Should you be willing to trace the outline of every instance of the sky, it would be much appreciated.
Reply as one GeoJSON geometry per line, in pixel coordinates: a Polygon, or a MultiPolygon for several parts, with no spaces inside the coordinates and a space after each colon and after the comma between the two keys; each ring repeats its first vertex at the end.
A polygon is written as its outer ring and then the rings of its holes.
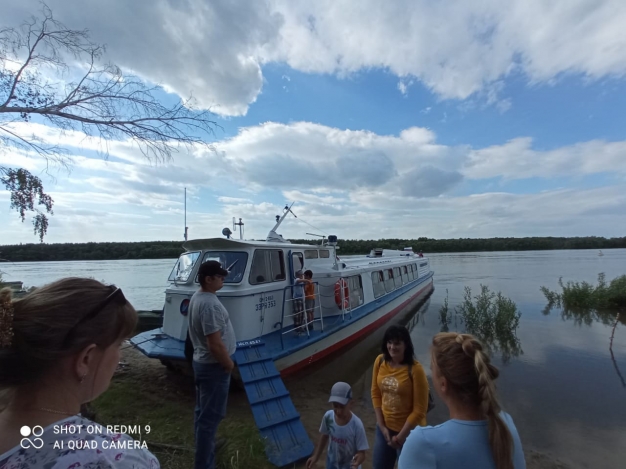
{"type": "MultiPolygon", "coordinates": [[[[216,237],[237,218],[243,218],[246,238],[264,239],[286,203],[296,202],[279,231],[288,239],[316,238],[306,233],[338,235],[339,239],[522,237],[529,236],[626,236],[626,22],[626,2],[619,0],[439,0],[315,0],[213,0],[107,0],[47,0],[56,19],[73,29],[88,29],[93,41],[107,46],[106,59],[149,83],[164,86],[159,98],[169,103],[193,95],[199,106],[214,113],[216,132],[205,137],[213,148],[198,147],[178,152],[170,162],[149,162],[131,141],[109,142],[110,155],[103,159],[97,142],[32,121],[15,129],[64,146],[72,157],[70,166],[49,165],[37,155],[6,148],[0,154],[0,166],[25,167],[42,179],[55,204],[45,242],[184,240],[185,210],[190,239],[216,237]]],[[[9,192],[0,191],[0,244],[37,243],[29,218],[23,223],[9,206],[9,192]]],[[[0,27],[17,26],[40,8],[38,0],[3,3],[0,27]]]]}

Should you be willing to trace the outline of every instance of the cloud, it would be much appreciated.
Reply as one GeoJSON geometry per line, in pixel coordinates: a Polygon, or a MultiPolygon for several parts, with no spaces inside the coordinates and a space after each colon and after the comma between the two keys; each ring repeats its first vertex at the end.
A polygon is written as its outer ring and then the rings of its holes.
{"type": "MultiPolygon", "coordinates": [[[[622,51],[626,48],[626,2],[619,0],[526,0],[465,2],[457,0],[401,0],[390,2],[371,0],[321,0],[314,2],[286,0],[245,1],[221,0],[206,2],[200,0],[137,2],[114,0],[106,2],[83,2],[78,10],[70,0],[48,0],[56,17],[71,27],[90,31],[94,40],[108,45],[108,59],[184,98],[193,93],[200,105],[226,116],[243,116],[262,91],[264,64],[283,63],[300,72],[332,74],[342,77],[364,70],[377,69],[388,71],[399,78],[398,88],[404,95],[412,81],[418,81],[441,98],[464,100],[476,96],[505,113],[512,103],[505,95],[505,80],[513,74],[521,76],[530,84],[553,83],[566,75],[575,75],[591,81],[607,77],[623,77],[626,73],[626,60],[622,51]]],[[[40,7],[37,0],[25,0],[21,2],[9,2],[3,9],[3,26],[18,25],[40,7]]]]}
{"type": "MultiPolygon", "coordinates": [[[[435,133],[428,129],[411,127],[395,135],[380,135],[370,131],[341,129],[308,122],[269,123],[243,128],[233,137],[215,142],[215,152],[192,148],[177,154],[173,161],[157,165],[148,163],[129,142],[110,142],[111,154],[109,162],[96,158],[91,142],[74,133],[51,136],[43,126],[33,126],[33,131],[68,148],[75,163],[70,178],[64,179],[62,188],[44,178],[44,184],[55,200],[55,214],[51,219],[49,241],[132,239],[179,239],[185,186],[188,190],[188,222],[196,236],[219,236],[214,227],[230,226],[233,216],[245,218],[247,237],[263,238],[287,202],[298,201],[294,209],[298,217],[285,224],[283,235],[301,239],[306,231],[355,238],[409,237],[572,236],[596,235],[621,236],[626,231],[624,179],[614,180],[613,185],[597,189],[568,188],[567,174],[584,182],[586,176],[608,172],[626,174],[622,159],[626,142],[589,141],[546,151],[534,149],[532,139],[522,137],[488,148],[472,148],[467,145],[449,146],[438,144],[435,133]],[[505,191],[507,179],[542,178],[549,188],[553,177],[563,189],[552,188],[540,193],[518,194],[505,191]],[[472,181],[501,177],[500,192],[494,192],[472,181]],[[98,217],[94,212],[127,214],[142,222],[134,224],[115,216],[98,217]],[[73,145],[87,145],[87,151],[73,145]]],[[[0,243],[32,238],[30,223],[21,224],[11,212],[6,229],[0,233],[0,243]]],[[[0,216],[9,213],[7,202],[0,204],[0,216]]],[[[0,198],[6,201],[7,192],[0,192],[0,198]]]]}
{"type": "Polygon", "coordinates": [[[225,204],[232,204],[249,203],[253,203],[253,201],[249,199],[245,198],[239,198],[223,196],[221,196],[217,198],[218,201],[225,204]]]}
{"type": "MultiPolygon", "coordinates": [[[[357,190],[361,188],[383,188],[391,192],[398,192],[397,184],[404,173],[426,166],[444,171],[445,167],[459,164],[461,156],[457,149],[435,144],[434,134],[429,130],[415,127],[403,130],[399,136],[383,136],[367,131],[344,130],[307,122],[298,122],[288,125],[269,122],[261,125],[243,129],[233,138],[215,143],[216,151],[222,156],[229,173],[238,175],[256,187],[278,188],[288,190],[357,190]]],[[[432,194],[432,181],[417,178],[411,193],[418,194],[432,194]],[[420,192],[420,188],[425,185],[429,187],[420,192]]]]}
{"type": "Polygon", "coordinates": [[[599,140],[578,143],[548,151],[542,151],[531,149],[533,141],[531,137],[521,137],[512,140],[502,145],[497,145],[471,151],[463,172],[466,177],[474,179],[501,177],[508,179],[523,179],[533,177],[554,177],[576,175],[583,175],[607,172],[614,172],[626,174],[626,165],[623,158],[626,153],[626,141],[610,142],[599,140]]]}
{"type": "Polygon", "coordinates": [[[429,166],[424,166],[426,167],[413,169],[404,175],[399,182],[402,196],[413,197],[419,198],[424,197],[432,197],[442,195],[462,181],[463,177],[460,173],[453,171],[447,171],[429,166]]]}
{"type": "MultiPolygon", "coordinates": [[[[56,18],[73,29],[88,29],[93,41],[107,45],[107,58],[123,68],[133,72],[150,82],[161,84],[169,91],[187,99],[192,93],[200,105],[217,113],[230,116],[243,115],[261,92],[263,81],[259,48],[269,45],[277,39],[282,22],[281,15],[271,11],[267,2],[248,2],[221,0],[206,2],[201,0],[134,2],[115,0],[107,2],[82,2],[80,9],[69,0],[47,0],[56,18]]],[[[40,10],[39,0],[26,0],[19,4],[5,5],[2,26],[16,26],[40,10]]]]}

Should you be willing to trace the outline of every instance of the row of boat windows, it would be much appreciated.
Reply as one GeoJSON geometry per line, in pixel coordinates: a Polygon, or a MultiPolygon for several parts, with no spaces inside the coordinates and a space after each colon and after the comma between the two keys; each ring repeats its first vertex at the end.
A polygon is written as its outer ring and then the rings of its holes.
{"type": "MultiPolygon", "coordinates": [[[[403,266],[377,271],[371,273],[374,297],[377,298],[387,293],[389,293],[418,278],[418,268],[416,263],[403,266]]],[[[427,263],[422,263],[421,265],[427,265],[427,263]]]]}
{"type": "MultiPolygon", "coordinates": [[[[283,250],[258,249],[254,251],[249,278],[249,283],[253,285],[286,280],[286,269],[285,256],[283,250]]],[[[204,254],[201,263],[211,260],[218,261],[230,272],[224,283],[240,283],[243,279],[248,259],[248,253],[232,251],[209,251],[204,254]]],[[[169,281],[187,281],[192,270],[200,258],[200,252],[188,252],[180,256],[169,277],[169,281]]],[[[308,249],[303,252],[294,253],[293,262],[294,271],[301,270],[304,264],[304,259],[330,258],[330,251],[326,249],[308,249]]]]}
{"type": "MultiPolygon", "coordinates": [[[[287,279],[284,251],[280,250],[258,249],[254,251],[249,277],[249,283],[253,285],[282,281],[287,279]]],[[[418,269],[417,264],[411,264],[371,273],[375,297],[379,297],[399,287],[416,278],[418,269]]],[[[245,252],[221,251],[205,252],[202,262],[213,260],[220,262],[230,273],[224,282],[228,283],[238,283],[242,281],[249,255],[245,252]]],[[[186,281],[194,265],[200,256],[199,252],[184,253],[179,259],[170,276],[169,281],[186,281]]],[[[362,304],[363,298],[361,281],[360,276],[350,277],[351,305],[362,304]]],[[[322,249],[318,250],[304,250],[304,259],[327,258],[331,255],[329,250],[322,249]]],[[[292,259],[294,271],[301,270],[304,263],[302,253],[294,253],[292,259]]],[[[421,263],[420,267],[427,265],[427,263],[421,263]]]]}

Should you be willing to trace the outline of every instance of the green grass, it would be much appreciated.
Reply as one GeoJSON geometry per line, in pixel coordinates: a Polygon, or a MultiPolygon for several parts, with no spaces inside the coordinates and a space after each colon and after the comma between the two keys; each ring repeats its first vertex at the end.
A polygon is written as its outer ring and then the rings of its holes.
{"type": "Polygon", "coordinates": [[[562,277],[558,280],[561,288],[561,293],[554,291],[542,286],[541,289],[549,304],[569,309],[574,308],[584,308],[601,310],[606,309],[621,309],[626,308],[626,274],[614,279],[607,285],[604,273],[598,274],[598,284],[595,286],[587,282],[574,282],[570,281],[563,285],[562,277]]]}
{"type": "MultiPolygon", "coordinates": [[[[518,356],[522,351],[520,342],[516,335],[521,315],[515,303],[500,292],[496,293],[490,291],[489,286],[481,285],[479,294],[473,297],[471,287],[465,287],[464,300],[454,308],[454,319],[459,317],[465,326],[465,332],[470,333],[480,339],[490,353],[501,351],[503,360],[507,362],[512,356],[518,356]]],[[[449,310],[447,293],[439,313],[442,332],[447,332],[452,319],[452,315],[449,310]]]]}
{"type": "MultiPolygon", "coordinates": [[[[149,449],[159,459],[161,467],[171,469],[187,469],[193,466],[194,453],[193,412],[194,407],[193,384],[187,379],[163,372],[159,379],[150,379],[146,376],[133,376],[132,372],[114,377],[109,389],[90,406],[95,413],[94,419],[102,424],[123,425],[141,425],[142,435],[130,435],[137,439],[146,440],[149,449]],[[150,425],[150,434],[143,431],[146,425],[150,425]]],[[[217,467],[221,469],[256,468],[274,468],[266,459],[263,443],[253,421],[251,413],[229,408],[227,417],[220,425],[217,437],[226,438],[226,443],[219,451],[217,457],[217,467]]]]}

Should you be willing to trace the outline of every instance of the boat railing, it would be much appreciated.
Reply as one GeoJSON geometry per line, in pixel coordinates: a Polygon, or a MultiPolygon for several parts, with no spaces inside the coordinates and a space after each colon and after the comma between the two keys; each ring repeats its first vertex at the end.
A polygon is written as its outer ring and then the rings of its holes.
{"type": "MultiPolygon", "coordinates": [[[[296,312],[293,302],[299,298],[293,298],[293,290],[297,285],[290,285],[283,288],[283,301],[281,315],[281,321],[275,327],[280,326],[281,334],[281,346],[284,350],[284,345],[283,336],[289,333],[301,331],[310,337],[310,328],[308,326],[320,321],[320,330],[324,332],[324,321],[321,297],[330,297],[335,298],[335,285],[320,285],[319,282],[312,282],[316,285],[315,292],[315,305],[313,309],[313,319],[309,320],[306,307],[306,297],[302,298],[303,304],[303,310],[296,312]],[[294,318],[293,327],[284,330],[285,321],[290,317],[294,318]],[[330,295],[323,295],[320,290],[323,288],[332,290],[330,295]],[[289,309],[294,312],[286,314],[289,309]],[[287,289],[291,294],[287,296],[287,289]],[[315,313],[319,310],[319,316],[315,313]]],[[[352,319],[352,298],[344,296],[344,289],[340,287],[340,304],[341,314],[338,319],[342,322],[347,319],[352,319]]],[[[347,283],[347,278],[340,278],[347,283]]]]}
{"type": "Polygon", "coordinates": [[[323,310],[321,306],[320,293],[320,287],[319,282],[312,282],[316,285],[315,292],[315,305],[313,309],[313,320],[309,321],[306,306],[306,295],[301,298],[293,298],[293,290],[297,285],[290,285],[283,288],[283,300],[280,325],[281,336],[281,348],[284,348],[283,336],[294,331],[301,331],[310,336],[309,324],[313,328],[314,322],[320,322],[322,333],[324,329],[323,314],[323,310]],[[294,317],[294,327],[284,330],[285,318],[294,317]],[[301,311],[296,312],[293,306],[295,300],[301,300],[303,303],[301,311]],[[286,306],[289,303],[292,314],[285,314],[286,306]],[[316,317],[316,310],[319,309],[319,317],[316,317]],[[290,290],[290,296],[286,294],[287,290],[290,290]],[[296,319],[299,315],[302,320],[296,319]]]}

